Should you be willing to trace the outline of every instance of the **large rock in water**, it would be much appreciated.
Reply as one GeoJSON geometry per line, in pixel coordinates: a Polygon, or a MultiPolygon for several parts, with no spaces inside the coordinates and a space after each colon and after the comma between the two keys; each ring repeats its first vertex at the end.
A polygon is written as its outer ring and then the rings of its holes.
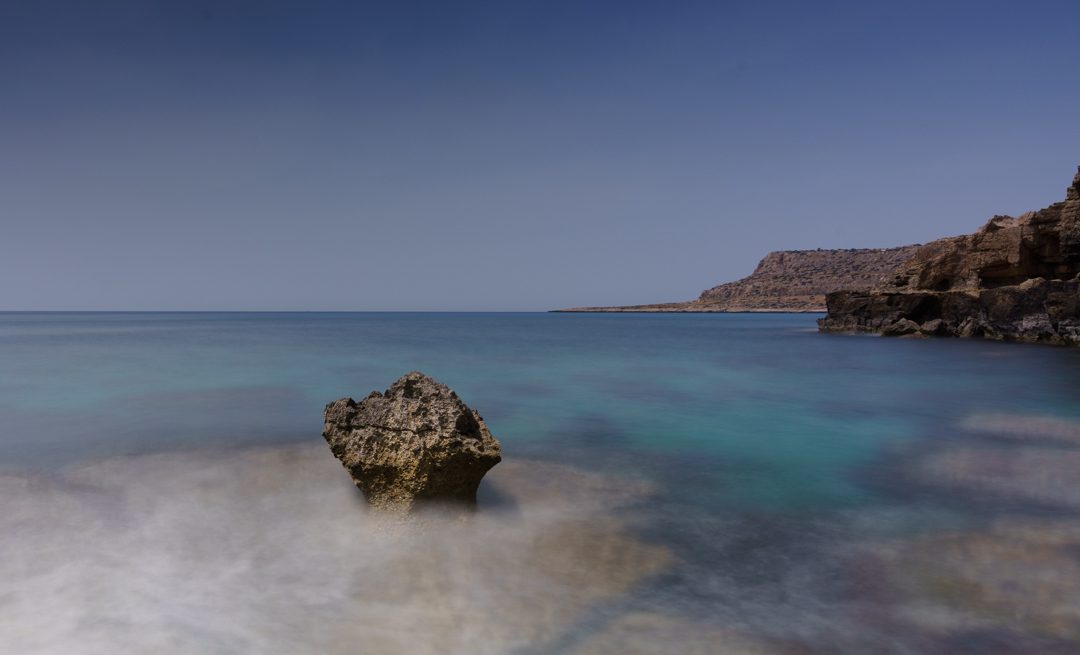
{"type": "Polygon", "coordinates": [[[408,512],[419,501],[440,501],[474,506],[478,486],[485,473],[501,460],[500,445],[477,412],[465,405],[451,389],[422,373],[413,371],[400,378],[383,393],[375,391],[358,403],[351,398],[342,398],[327,405],[324,414],[324,436],[335,456],[341,461],[372,507],[408,512]]]}
{"type": "Polygon", "coordinates": [[[974,234],[937,240],[918,249],[907,265],[869,291],[851,290],[827,294],[828,315],[818,322],[822,331],[871,331],[889,335],[913,334],[912,325],[918,325],[918,333],[1074,345],[1080,345],[1080,171],[1066,191],[1066,200],[1018,217],[996,216],[974,234]]]}

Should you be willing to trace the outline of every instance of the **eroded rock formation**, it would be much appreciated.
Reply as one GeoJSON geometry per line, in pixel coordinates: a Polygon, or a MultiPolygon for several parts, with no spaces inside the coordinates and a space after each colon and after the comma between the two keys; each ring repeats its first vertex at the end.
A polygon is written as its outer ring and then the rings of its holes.
{"type": "Polygon", "coordinates": [[[409,511],[418,501],[435,501],[475,505],[477,488],[484,474],[501,460],[500,445],[477,412],[464,404],[452,390],[422,373],[414,371],[403,376],[384,392],[373,392],[359,403],[350,398],[342,398],[327,405],[324,414],[324,436],[334,454],[342,462],[371,506],[396,511],[409,511]]]}
{"type": "Polygon", "coordinates": [[[842,289],[870,290],[884,277],[892,274],[914,255],[920,246],[910,246],[876,249],[825,249],[778,251],[770,253],[760,261],[752,274],[739,280],[718,285],[702,292],[698,299],[686,302],[617,307],[586,307],[560,311],[605,312],[817,312],[824,310],[826,293],[842,289]]]}
{"type": "Polygon", "coordinates": [[[1080,169],[1062,201],[1019,217],[996,216],[974,234],[937,240],[919,248],[910,261],[889,280],[870,291],[850,290],[831,293],[827,296],[828,316],[818,322],[825,331],[873,331],[888,335],[941,335],[1080,345],[1080,169]]]}
{"type": "Polygon", "coordinates": [[[794,310],[819,311],[823,308],[826,294],[841,289],[872,289],[884,277],[893,273],[915,254],[919,245],[892,248],[868,249],[801,250],[773,252],[761,260],[751,275],[738,281],[722,284],[704,291],[696,302],[704,306],[745,307],[780,307],[794,310]]]}

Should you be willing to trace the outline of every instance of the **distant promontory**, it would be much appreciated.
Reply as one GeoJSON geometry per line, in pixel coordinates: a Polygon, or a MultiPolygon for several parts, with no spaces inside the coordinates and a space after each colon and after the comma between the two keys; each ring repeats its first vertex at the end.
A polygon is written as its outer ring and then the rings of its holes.
{"type": "Polygon", "coordinates": [[[840,290],[868,290],[876,286],[882,278],[892,274],[909,260],[921,246],[911,245],[902,247],[875,249],[823,249],[778,251],[770,253],[761,260],[751,275],[733,282],[724,283],[703,291],[697,299],[683,302],[607,307],[583,307],[559,310],[563,312],[824,312],[826,308],[825,294],[840,290]]]}

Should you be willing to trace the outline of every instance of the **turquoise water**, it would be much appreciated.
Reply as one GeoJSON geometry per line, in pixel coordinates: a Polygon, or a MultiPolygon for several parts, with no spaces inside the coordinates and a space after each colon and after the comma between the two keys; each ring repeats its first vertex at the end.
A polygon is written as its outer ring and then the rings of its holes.
{"type": "Polygon", "coordinates": [[[866,556],[852,554],[862,545],[888,542],[891,552],[914,540],[961,529],[978,536],[1004,520],[1037,518],[1056,531],[1080,507],[1069,494],[1018,492],[1030,470],[1006,471],[1016,484],[999,486],[969,467],[940,474],[948,455],[1054,448],[1073,455],[1072,430],[1080,421],[1080,353],[1070,350],[961,340],[906,340],[818,334],[813,315],[345,314],[104,314],[0,314],[0,464],[7,473],[43,475],[114,456],[320,441],[322,405],[331,400],[384,388],[405,371],[419,369],[446,383],[483,414],[509,460],[543,460],[647,482],[655,493],[623,514],[637,536],[672,552],[679,564],[623,601],[649,607],[665,606],[700,624],[731,626],[790,647],[825,653],[875,647],[887,652],[1003,652],[1030,647],[1069,652],[1080,632],[1007,618],[1009,599],[960,601],[918,597],[975,616],[947,629],[851,615],[852,606],[892,607],[864,577],[849,578],[866,556]]]}
{"type": "Polygon", "coordinates": [[[872,501],[852,473],[891,445],[944,428],[978,412],[1018,412],[1076,417],[1075,382],[1080,380],[1080,358],[1070,351],[951,341],[900,341],[820,335],[809,315],[346,314],[8,314],[0,317],[0,425],[4,426],[0,457],[5,466],[44,465],[85,457],[203,445],[269,442],[318,437],[322,406],[331,399],[384,388],[403,372],[418,368],[448,384],[482,412],[511,455],[517,452],[557,457],[568,448],[586,465],[648,465],[650,455],[690,456],[723,463],[727,473],[699,490],[716,501],[770,507],[832,507],[872,501]]]}

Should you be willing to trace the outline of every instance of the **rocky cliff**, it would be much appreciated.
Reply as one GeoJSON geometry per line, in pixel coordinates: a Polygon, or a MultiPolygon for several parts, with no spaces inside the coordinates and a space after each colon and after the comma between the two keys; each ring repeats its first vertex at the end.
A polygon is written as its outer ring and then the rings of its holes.
{"type": "Polygon", "coordinates": [[[943,335],[1080,345],[1080,169],[1062,201],[1019,217],[995,216],[974,234],[937,240],[919,248],[910,261],[888,280],[869,291],[850,289],[827,295],[828,315],[818,323],[825,331],[871,331],[889,335],[943,335]]]}
{"type": "Polygon", "coordinates": [[[704,291],[695,303],[722,308],[727,311],[739,307],[753,309],[782,309],[786,311],[823,311],[827,293],[841,289],[870,289],[905,263],[919,249],[918,245],[881,249],[805,250],[772,252],[761,260],[752,274],[737,281],[719,285],[704,291]]]}
{"type": "Polygon", "coordinates": [[[617,307],[587,307],[561,311],[611,312],[741,312],[764,311],[791,312],[824,312],[826,294],[840,289],[856,289],[869,290],[881,282],[882,278],[894,274],[920,247],[916,245],[882,249],[830,249],[781,251],[769,253],[757,266],[751,275],[736,281],[718,285],[702,292],[698,299],[686,302],[617,307]]]}

